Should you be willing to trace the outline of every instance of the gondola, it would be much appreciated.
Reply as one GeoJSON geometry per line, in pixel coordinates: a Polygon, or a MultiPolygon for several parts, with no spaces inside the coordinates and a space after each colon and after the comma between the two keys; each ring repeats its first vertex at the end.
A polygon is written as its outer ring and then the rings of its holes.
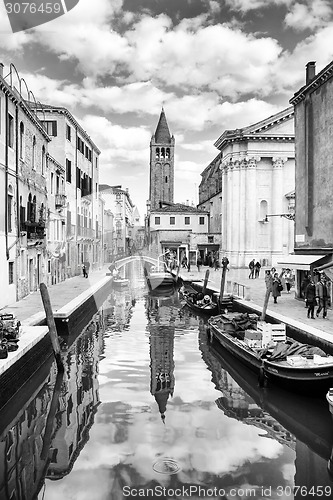
{"type": "Polygon", "coordinates": [[[217,315],[219,312],[219,308],[217,303],[213,302],[210,296],[206,295],[198,302],[198,298],[201,294],[195,291],[184,290],[184,289],[179,291],[181,296],[185,301],[187,306],[196,312],[206,315],[212,316],[213,315],[217,315]],[[205,302],[205,297],[208,297],[206,301],[205,302]]]}
{"type": "Polygon", "coordinates": [[[212,340],[216,338],[221,345],[225,349],[247,366],[257,373],[262,384],[270,381],[287,385],[287,388],[305,391],[318,390],[328,388],[333,381],[333,357],[317,347],[297,342],[283,335],[283,324],[279,331],[279,325],[273,325],[255,320],[255,315],[238,314],[238,317],[243,317],[243,329],[238,329],[235,320],[238,313],[218,315],[208,320],[210,336],[212,340]],[[277,333],[277,338],[271,335],[274,328],[277,333]],[[263,344],[263,337],[267,339],[263,344]]]}

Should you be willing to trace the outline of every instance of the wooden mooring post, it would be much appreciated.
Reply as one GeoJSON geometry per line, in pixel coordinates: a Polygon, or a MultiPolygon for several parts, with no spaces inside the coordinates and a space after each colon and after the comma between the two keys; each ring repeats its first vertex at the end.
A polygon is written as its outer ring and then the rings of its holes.
{"type": "Polygon", "coordinates": [[[207,287],[209,276],[210,272],[209,269],[207,269],[205,275],[204,282],[203,286],[202,293],[205,295],[207,287]]]}
{"type": "Polygon", "coordinates": [[[261,321],[265,321],[266,312],[270,295],[272,288],[273,278],[270,271],[266,269],[265,276],[266,291],[265,298],[262,312],[261,317],[260,316],[261,321]]]}
{"type": "Polygon", "coordinates": [[[222,304],[226,277],[227,267],[229,263],[229,262],[228,258],[224,257],[222,259],[222,272],[220,289],[220,293],[219,300],[220,304],[222,304]]]}
{"type": "Polygon", "coordinates": [[[62,361],[59,341],[50,300],[48,291],[47,287],[45,283],[40,283],[40,291],[43,303],[46,316],[46,319],[49,330],[51,340],[55,358],[56,360],[58,371],[63,372],[64,370],[64,366],[62,361]]]}

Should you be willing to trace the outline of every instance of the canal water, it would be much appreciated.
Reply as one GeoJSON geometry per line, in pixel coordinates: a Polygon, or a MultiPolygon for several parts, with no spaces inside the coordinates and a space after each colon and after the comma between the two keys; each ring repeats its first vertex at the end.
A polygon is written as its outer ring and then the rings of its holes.
{"type": "Polygon", "coordinates": [[[260,389],[254,376],[208,340],[205,319],[197,316],[180,301],[177,292],[168,296],[149,296],[143,286],[138,283],[127,290],[113,290],[93,319],[67,350],[65,357],[65,373],[62,379],[57,376],[55,365],[50,362],[22,394],[11,403],[12,409],[0,414],[0,500],[18,499],[59,500],[120,500],[126,498],[178,498],[250,499],[332,498],[333,483],[329,471],[332,442],[332,424],[325,401],[298,396],[276,388],[260,389]]]}

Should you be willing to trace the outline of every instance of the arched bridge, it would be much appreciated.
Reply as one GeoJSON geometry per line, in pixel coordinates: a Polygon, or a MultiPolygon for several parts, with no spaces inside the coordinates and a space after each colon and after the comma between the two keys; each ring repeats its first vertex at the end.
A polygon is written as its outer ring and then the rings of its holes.
{"type": "Polygon", "coordinates": [[[141,262],[146,262],[155,266],[158,266],[159,261],[158,260],[148,256],[143,256],[137,255],[135,256],[131,256],[120,259],[115,261],[116,268],[120,268],[132,262],[138,261],[141,262]]]}

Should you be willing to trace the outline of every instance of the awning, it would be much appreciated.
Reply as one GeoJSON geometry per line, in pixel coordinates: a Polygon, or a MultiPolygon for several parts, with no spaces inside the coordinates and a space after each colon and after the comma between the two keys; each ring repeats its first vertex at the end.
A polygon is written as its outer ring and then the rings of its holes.
{"type": "Polygon", "coordinates": [[[304,270],[309,271],[314,268],[324,264],[330,259],[331,259],[331,255],[319,255],[303,254],[296,255],[298,254],[292,254],[294,255],[289,255],[278,259],[277,264],[284,267],[287,267],[298,270],[304,270]]]}

